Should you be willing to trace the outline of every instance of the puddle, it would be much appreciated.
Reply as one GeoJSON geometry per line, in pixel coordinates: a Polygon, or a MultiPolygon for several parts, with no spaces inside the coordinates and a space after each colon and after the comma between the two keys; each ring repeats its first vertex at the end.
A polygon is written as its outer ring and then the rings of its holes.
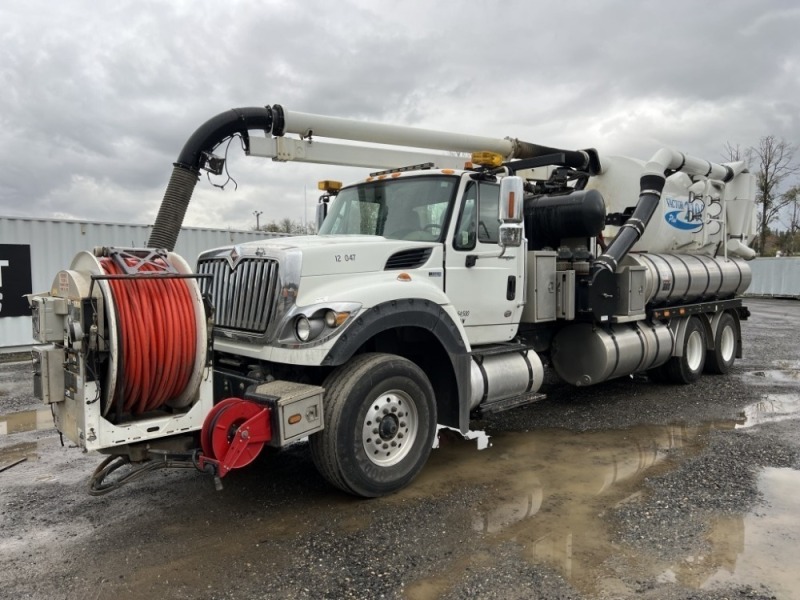
{"type": "Polygon", "coordinates": [[[782,368],[770,369],[761,369],[748,372],[743,375],[744,380],[748,383],[756,385],[770,385],[793,384],[800,382],[800,368],[796,366],[791,361],[779,361],[775,365],[782,368]]]}
{"type": "Polygon", "coordinates": [[[746,407],[743,412],[745,422],[735,426],[738,428],[746,428],[765,423],[784,421],[784,420],[800,418],[800,394],[767,394],[762,400],[746,407]]]}
{"type": "Polygon", "coordinates": [[[27,442],[25,443],[15,444],[0,449],[0,475],[5,471],[1,470],[5,468],[10,472],[15,468],[9,466],[22,459],[30,460],[38,458],[37,449],[37,444],[34,442],[27,442]]]}
{"type": "Polygon", "coordinates": [[[725,547],[729,555],[727,562],[721,565],[700,587],[711,589],[733,585],[766,585],[780,598],[800,600],[800,574],[795,561],[789,557],[796,556],[800,541],[800,512],[797,507],[800,494],[800,471],[784,468],[767,468],[759,476],[759,489],[763,496],[763,502],[742,519],[721,519],[715,523],[711,533],[714,548],[725,547]]]}
{"type": "Polygon", "coordinates": [[[54,428],[53,417],[49,408],[35,410],[18,412],[4,415],[0,415],[0,436],[5,435],[24,432],[46,430],[54,428]]]}
{"type": "MultiPolygon", "coordinates": [[[[636,497],[643,478],[671,468],[667,459],[678,448],[692,454],[704,445],[707,434],[713,429],[734,429],[736,421],[696,427],[676,426],[644,426],[626,430],[576,433],[564,430],[539,430],[534,433],[497,433],[492,435],[490,450],[475,453],[475,441],[464,439],[456,432],[442,431],[445,435],[416,484],[397,495],[402,502],[411,497],[433,496],[460,487],[481,487],[489,496],[467,515],[471,528],[493,546],[510,540],[523,547],[526,560],[536,564],[545,564],[559,571],[576,586],[594,593],[598,581],[602,579],[602,565],[613,549],[602,514],[620,503],[636,497]]],[[[445,586],[445,579],[455,585],[466,573],[455,568],[446,574],[413,582],[414,598],[435,597],[445,586]]]]}
{"type": "MultiPolygon", "coordinates": [[[[766,469],[759,482],[766,502],[750,515],[726,517],[710,524],[705,555],[680,557],[673,565],[614,543],[604,513],[624,503],[639,501],[643,479],[673,470],[675,450],[681,450],[678,461],[697,453],[703,447],[710,432],[743,426],[740,419],[696,427],[678,426],[644,426],[627,430],[577,433],[563,430],[544,430],[531,433],[496,433],[491,436],[490,450],[475,453],[475,441],[460,438],[458,432],[447,432],[415,485],[397,495],[402,499],[442,494],[454,488],[475,486],[489,494],[465,515],[471,527],[491,549],[509,541],[521,547],[525,560],[555,569],[579,590],[591,594],[632,595],[636,593],[607,562],[611,556],[624,557],[662,583],[676,583],[696,589],[738,584],[756,587],[762,584],[800,600],[800,579],[795,568],[782,567],[800,544],[800,472],[789,469],[766,469]]],[[[410,583],[407,597],[417,600],[432,599],[457,586],[471,570],[456,562],[445,572],[410,583]]],[[[745,426],[798,415],[800,398],[788,394],[771,396],[747,409],[745,426]]]]}

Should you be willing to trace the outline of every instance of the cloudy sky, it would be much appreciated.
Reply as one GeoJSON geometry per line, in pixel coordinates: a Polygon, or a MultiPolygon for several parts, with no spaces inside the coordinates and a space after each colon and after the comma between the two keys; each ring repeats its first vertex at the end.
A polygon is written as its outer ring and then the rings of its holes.
{"type": "MultiPolygon", "coordinates": [[[[535,143],[646,158],[663,145],[721,162],[725,143],[748,147],[769,134],[800,144],[800,6],[795,0],[653,1],[490,2],[342,0],[285,1],[157,1],[3,0],[0,17],[0,215],[152,224],[175,159],[191,133],[209,118],[232,107],[279,104],[293,110],[498,137],[512,136],[535,143]]],[[[242,228],[255,226],[254,210],[263,211],[261,222],[284,218],[313,219],[317,179],[360,177],[363,171],[297,164],[281,164],[245,156],[232,145],[229,166],[240,187],[218,190],[203,179],[197,186],[185,225],[242,228]]]]}

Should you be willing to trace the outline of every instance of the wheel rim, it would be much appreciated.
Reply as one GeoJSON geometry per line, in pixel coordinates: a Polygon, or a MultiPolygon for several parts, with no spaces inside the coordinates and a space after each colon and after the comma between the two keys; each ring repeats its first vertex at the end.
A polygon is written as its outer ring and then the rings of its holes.
{"type": "Polygon", "coordinates": [[[733,328],[730,326],[725,326],[722,331],[719,342],[720,352],[721,358],[725,363],[730,362],[733,357],[735,348],[735,338],[733,328]]]}
{"type": "Polygon", "coordinates": [[[367,411],[362,429],[362,441],[367,457],[376,465],[386,467],[400,462],[411,450],[417,435],[419,424],[417,408],[413,398],[402,390],[391,390],[381,394],[372,401],[367,411]]]}
{"type": "Polygon", "coordinates": [[[686,347],[686,359],[689,369],[694,372],[699,370],[703,356],[704,350],[702,336],[699,331],[692,331],[689,336],[686,347]]]}

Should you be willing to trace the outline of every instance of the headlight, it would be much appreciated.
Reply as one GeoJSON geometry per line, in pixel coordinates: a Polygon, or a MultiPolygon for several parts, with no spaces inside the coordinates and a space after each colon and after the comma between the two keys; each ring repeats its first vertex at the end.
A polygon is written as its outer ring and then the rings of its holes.
{"type": "Polygon", "coordinates": [[[296,319],[295,326],[295,333],[298,339],[303,342],[307,341],[310,337],[311,333],[311,326],[309,320],[305,316],[301,315],[296,319]]]}
{"type": "Polygon", "coordinates": [[[334,303],[318,304],[293,309],[281,326],[278,342],[293,347],[299,344],[321,343],[334,335],[359,312],[361,305],[351,302],[332,302],[334,303]]]}
{"type": "Polygon", "coordinates": [[[310,319],[303,315],[299,315],[295,321],[295,335],[299,341],[306,342],[318,337],[325,327],[325,323],[322,318],[314,317],[310,319]]]}

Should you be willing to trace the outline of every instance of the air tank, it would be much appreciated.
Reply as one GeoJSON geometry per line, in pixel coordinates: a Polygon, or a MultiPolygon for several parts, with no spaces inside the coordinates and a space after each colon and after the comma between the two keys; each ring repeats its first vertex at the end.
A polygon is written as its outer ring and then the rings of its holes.
{"type": "Polygon", "coordinates": [[[638,321],[634,323],[607,325],[602,326],[590,323],[576,323],[561,329],[553,340],[551,356],[554,368],[561,379],[575,386],[591,385],[610,379],[650,369],[666,362],[672,355],[674,336],[669,327],[663,323],[638,321]]]}

